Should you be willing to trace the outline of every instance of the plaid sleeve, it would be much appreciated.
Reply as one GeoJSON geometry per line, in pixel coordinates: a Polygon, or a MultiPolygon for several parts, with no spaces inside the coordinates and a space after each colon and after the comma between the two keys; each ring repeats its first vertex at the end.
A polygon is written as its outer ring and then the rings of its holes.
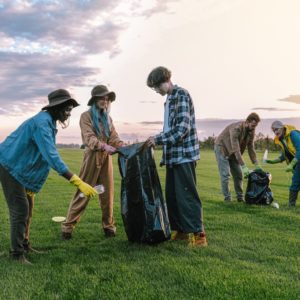
{"type": "Polygon", "coordinates": [[[171,130],[167,132],[163,132],[159,134],[154,137],[155,143],[159,145],[162,144],[169,144],[174,145],[181,141],[190,130],[190,121],[191,117],[190,112],[190,101],[189,96],[186,93],[180,94],[176,100],[175,107],[175,126],[172,126],[171,130]]]}

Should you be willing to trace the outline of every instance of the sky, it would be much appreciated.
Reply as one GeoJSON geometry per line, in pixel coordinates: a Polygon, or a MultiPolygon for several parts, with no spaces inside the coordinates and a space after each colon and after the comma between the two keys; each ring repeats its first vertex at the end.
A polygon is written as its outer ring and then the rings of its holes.
{"type": "Polygon", "coordinates": [[[162,130],[164,98],[154,92],[146,86],[146,77],[154,67],[161,65],[172,70],[172,82],[189,90],[193,98],[197,121],[197,127],[200,138],[208,134],[208,128],[200,128],[204,120],[236,120],[245,119],[249,113],[254,111],[261,115],[262,123],[267,119],[297,118],[300,113],[300,28],[299,23],[300,1],[296,0],[89,0],[0,0],[0,141],[25,120],[38,112],[48,102],[47,95],[57,88],[66,88],[81,105],[73,110],[69,128],[59,130],[56,142],[71,143],[80,143],[79,117],[86,109],[92,87],[102,83],[117,94],[116,101],[112,103],[111,115],[118,133],[125,140],[142,140],[162,130]]]}

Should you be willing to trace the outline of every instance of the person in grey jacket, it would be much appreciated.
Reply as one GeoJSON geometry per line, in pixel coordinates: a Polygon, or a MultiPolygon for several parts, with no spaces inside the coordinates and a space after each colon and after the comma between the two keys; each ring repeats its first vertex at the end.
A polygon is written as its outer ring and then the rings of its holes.
{"type": "Polygon", "coordinates": [[[251,113],[246,120],[233,123],[229,125],[220,133],[215,142],[215,154],[218,165],[221,183],[222,191],[224,197],[224,201],[227,202],[231,201],[231,194],[229,186],[230,173],[233,178],[235,191],[239,202],[244,202],[243,187],[242,185],[243,181],[243,177],[247,177],[249,174],[249,170],[244,161],[242,156],[247,147],[249,156],[256,169],[261,169],[258,163],[254,146],[255,129],[260,121],[259,115],[255,113],[251,113]]]}

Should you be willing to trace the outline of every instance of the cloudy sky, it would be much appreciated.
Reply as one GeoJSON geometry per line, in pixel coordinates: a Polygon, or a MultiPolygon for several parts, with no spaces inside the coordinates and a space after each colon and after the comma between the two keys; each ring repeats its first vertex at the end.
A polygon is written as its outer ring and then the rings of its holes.
{"type": "MultiPolygon", "coordinates": [[[[59,130],[58,142],[80,142],[80,134],[78,125],[80,114],[85,111],[92,87],[97,84],[105,84],[118,95],[111,113],[118,131],[124,139],[142,139],[160,130],[162,126],[164,99],[146,86],[145,81],[151,69],[161,64],[172,70],[174,82],[188,89],[193,97],[197,119],[243,119],[252,111],[258,112],[263,119],[298,117],[300,113],[300,29],[299,22],[300,0],[83,0],[0,0],[0,129],[0,141],[26,119],[38,112],[47,102],[47,94],[57,88],[67,88],[82,105],[74,110],[70,126],[64,130],[59,130]]],[[[200,136],[203,128],[198,128],[200,136]]]]}

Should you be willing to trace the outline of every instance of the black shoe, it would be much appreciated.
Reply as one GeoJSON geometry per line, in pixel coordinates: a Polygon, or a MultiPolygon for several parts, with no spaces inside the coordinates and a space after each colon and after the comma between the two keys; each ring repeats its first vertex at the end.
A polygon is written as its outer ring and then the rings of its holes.
{"type": "Polygon", "coordinates": [[[62,232],[61,239],[64,240],[70,240],[72,237],[72,233],[66,232],[62,232]]]}
{"type": "Polygon", "coordinates": [[[238,198],[237,201],[240,202],[245,202],[244,198],[238,198]]]}
{"type": "Polygon", "coordinates": [[[12,261],[17,262],[24,265],[32,265],[32,263],[26,259],[24,255],[11,255],[11,257],[12,261]]]}
{"type": "Polygon", "coordinates": [[[26,247],[24,244],[24,253],[26,254],[31,253],[40,254],[44,254],[45,252],[46,251],[41,251],[34,248],[29,244],[30,245],[26,245],[26,247]]]}
{"type": "Polygon", "coordinates": [[[106,237],[115,237],[116,236],[116,232],[114,230],[110,229],[104,229],[105,238],[106,237]]]}

